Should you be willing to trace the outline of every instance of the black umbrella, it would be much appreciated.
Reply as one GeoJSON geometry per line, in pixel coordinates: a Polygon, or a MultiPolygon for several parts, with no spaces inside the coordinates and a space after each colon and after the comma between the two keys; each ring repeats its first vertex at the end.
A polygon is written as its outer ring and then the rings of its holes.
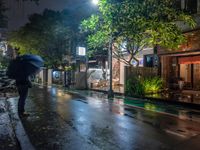
{"type": "Polygon", "coordinates": [[[40,71],[41,67],[43,67],[44,62],[42,58],[40,56],[36,55],[23,55],[16,58],[16,59],[11,61],[8,67],[7,74],[9,78],[16,79],[22,79],[26,78],[31,75],[33,75],[40,71]]]}

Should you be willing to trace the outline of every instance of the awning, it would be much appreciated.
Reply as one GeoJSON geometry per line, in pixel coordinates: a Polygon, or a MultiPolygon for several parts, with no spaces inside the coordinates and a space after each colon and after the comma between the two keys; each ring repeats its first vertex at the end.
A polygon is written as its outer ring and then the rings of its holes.
{"type": "Polygon", "coordinates": [[[181,64],[200,64],[200,56],[191,56],[189,57],[182,57],[178,58],[178,63],[181,64]]]}

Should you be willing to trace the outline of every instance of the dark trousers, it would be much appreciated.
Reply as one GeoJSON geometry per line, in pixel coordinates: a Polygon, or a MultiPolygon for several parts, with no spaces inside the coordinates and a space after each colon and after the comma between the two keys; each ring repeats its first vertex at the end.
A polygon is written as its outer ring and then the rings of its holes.
{"type": "Polygon", "coordinates": [[[22,113],[26,110],[24,108],[25,106],[25,101],[28,95],[28,86],[26,85],[18,85],[17,87],[18,91],[20,98],[19,96],[18,107],[18,113],[22,113]]]}

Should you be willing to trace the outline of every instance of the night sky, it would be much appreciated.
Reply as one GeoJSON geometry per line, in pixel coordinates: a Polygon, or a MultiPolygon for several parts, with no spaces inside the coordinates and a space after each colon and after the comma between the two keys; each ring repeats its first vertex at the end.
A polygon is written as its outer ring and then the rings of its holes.
{"type": "Polygon", "coordinates": [[[37,5],[33,2],[28,1],[24,2],[21,1],[23,0],[4,0],[6,3],[8,9],[9,9],[7,13],[8,13],[8,28],[9,30],[13,30],[17,29],[21,26],[22,26],[28,21],[28,17],[30,14],[37,13],[42,13],[42,11],[46,8],[56,10],[70,9],[72,11],[76,13],[81,14],[82,12],[87,13],[92,12],[90,11],[96,9],[95,6],[91,2],[91,0],[40,0],[39,5],[37,5]]]}

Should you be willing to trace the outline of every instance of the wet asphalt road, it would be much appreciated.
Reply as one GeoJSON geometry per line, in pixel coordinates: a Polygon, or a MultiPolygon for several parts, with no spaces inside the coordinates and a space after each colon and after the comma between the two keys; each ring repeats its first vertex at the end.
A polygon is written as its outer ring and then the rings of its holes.
{"type": "MultiPolygon", "coordinates": [[[[175,117],[170,116],[157,113],[136,108],[129,108],[122,105],[121,101],[115,99],[114,101],[96,97],[92,98],[70,94],[56,88],[35,87],[30,90],[28,100],[27,98],[26,110],[32,115],[27,118],[21,120],[26,133],[34,148],[40,150],[50,149],[61,150],[59,149],[68,150],[134,150],[181,149],[199,149],[200,145],[200,123],[187,120],[181,120],[175,117]]],[[[9,99],[11,111],[16,112],[16,105],[17,101],[14,99],[9,99]]]]}

